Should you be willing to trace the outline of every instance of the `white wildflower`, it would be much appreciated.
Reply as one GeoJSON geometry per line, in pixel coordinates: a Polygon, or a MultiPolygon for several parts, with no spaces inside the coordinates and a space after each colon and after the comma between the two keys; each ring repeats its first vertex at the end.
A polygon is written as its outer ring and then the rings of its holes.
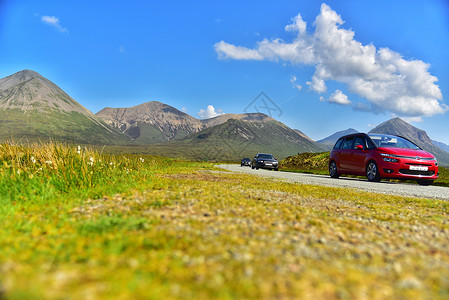
{"type": "Polygon", "coordinates": [[[94,158],[92,157],[90,157],[88,164],[92,166],[94,162],[94,158]]]}
{"type": "Polygon", "coordinates": [[[50,160],[48,160],[44,162],[47,163],[45,164],[52,165],[52,161],[50,160]]]}
{"type": "Polygon", "coordinates": [[[140,157],[140,160],[142,163],[146,160],[144,158],[140,157]]]}
{"type": "Polygon", "coordinates": [[[30,158],[33,164],[37,163],[36,162],[36,160],[32,155],[31,158],[30,158]]]}
{"type": "Polygon", "coordinates": [[[78,144],[77,149],[77,153],[80,154],[81,152],[81,148],[78,144]]]}

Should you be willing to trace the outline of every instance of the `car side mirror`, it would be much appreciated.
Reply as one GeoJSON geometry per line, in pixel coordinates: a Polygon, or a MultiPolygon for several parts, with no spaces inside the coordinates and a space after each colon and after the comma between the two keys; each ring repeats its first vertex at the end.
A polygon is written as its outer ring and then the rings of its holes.
{"type": "Polygon", "coordinates": [[[363,150],[364,149],[363,145],[357,145],[355,148],[358,150],[363,150]]]}

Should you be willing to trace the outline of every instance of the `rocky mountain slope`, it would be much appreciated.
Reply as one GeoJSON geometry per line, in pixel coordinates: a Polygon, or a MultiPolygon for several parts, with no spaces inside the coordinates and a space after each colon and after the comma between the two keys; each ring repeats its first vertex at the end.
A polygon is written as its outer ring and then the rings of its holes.
{"type": "Polygon", "coordinates": [[[150,144],[164,142],[174,139],[179,139],[205,128],[205,125],[199,120],[185,113],[180,111],[175,108],[157,101],[154,101],[127,108],[105,108],[95,114],[105,122],[111,126],[130,136],[137,144],[150,144]]]}
{"type": "Polygon", "coordinates": [[[439,164],[447,166],[449,165],[449,153],[434,145],[433,141],[429,137],[425,131],[415,127],[399,118],[394,118],[383,123],[372,129],[369,133],[378,133],[399,135],[404,137],[412,141],[423,149],[435,155],[439,163],[439,164]]]}
{"type": "Polygon", "coordinates": [[[48,139],[81,143],[98,144],[110,144],[131,142],[129,138],[118,131],[113,129],[73,99],[53,83],[36,72],[28,70],[23,70],[0,80],[0,140],[29,141],[44,141],[48,139]]]}
{"type": "Polygon", "coordinates": [[[105,108],[95,114],[111,126],[130,136],[136,144],[151,144],[165,142],[172,140],[181,139],[193,133],[199,132],[204,129],[219,125],[224,123],[231,119],[235,119],[250,122],[258,122],[275,121],[270,117],[260,113],[238,114],[226,114],[208,119],[197,119],[169,105],[154,101],[127,108],[105,108]]]}

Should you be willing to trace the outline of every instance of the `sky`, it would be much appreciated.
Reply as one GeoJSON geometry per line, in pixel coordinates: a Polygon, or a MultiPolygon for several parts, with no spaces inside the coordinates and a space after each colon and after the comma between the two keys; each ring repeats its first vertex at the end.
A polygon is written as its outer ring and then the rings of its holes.
{"type": "Polygon", "coordinates": [[[449,144],[449,0],[408,1],[394,0],[270,1],[266,0],[250,1],[132,1],[0,0],[0,79],[24,69],[36,71],[56,84],[78,102],[94,113],[105,107],[128,107],[151,101],[160,101],[198,118],[208,118],[224,113],[263,112],[316,140],[349,128],[364,132],[391,118],[398,117],[427,132],[432,139],[449,144]]]}

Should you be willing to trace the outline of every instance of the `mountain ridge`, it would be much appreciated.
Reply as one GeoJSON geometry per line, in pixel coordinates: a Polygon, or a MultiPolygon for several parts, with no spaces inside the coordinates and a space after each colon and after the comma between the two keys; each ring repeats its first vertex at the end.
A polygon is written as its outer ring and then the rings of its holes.
{"type": "Polygon", "coordinates": [[[207,160],[238,160],[244,157],[253,157],[256,153],[263,152],[271,153],[278,158],[283,158],[294,153],[305,152],[319,152],[324,151],[315,142],[307,140],[292,129],[279,121],[253,122],[249,122],[238,119],[231,118],[221,124],[203,129],[180,140],[176,140],[170,141],[167,145],[171,144],[175,145],[179,148],[188,148],[198,152],[197,156],[202,157],[207,160]]]}
{"type": "Polygon", "coordinates": [[[149,144],[167,141],[174,139],[181,139],[193,133],[198,132],[204,129],[222,124],[231,119],[236,119],[248,122],[261,122],[274,121],[274,119],[262,113],[226,114],[207,119],[197,119],[169,105],[156,101],[150,101],[132,107],[114,108],[107,107],[99,111],[96,115],[109,125],[130,136],[136,143],[149,144]]]}
{"type": "Polygon", "coordinates": [[[100,143],[109,144],[130,142],[128,137],[110,127],[99,118],[72,98],[55,84],[38,73],[30,70],[23,70],[1,79],[0,80],[0,140],[18,140],[39,141],[48,139],[96,144],[100,143]]]}

